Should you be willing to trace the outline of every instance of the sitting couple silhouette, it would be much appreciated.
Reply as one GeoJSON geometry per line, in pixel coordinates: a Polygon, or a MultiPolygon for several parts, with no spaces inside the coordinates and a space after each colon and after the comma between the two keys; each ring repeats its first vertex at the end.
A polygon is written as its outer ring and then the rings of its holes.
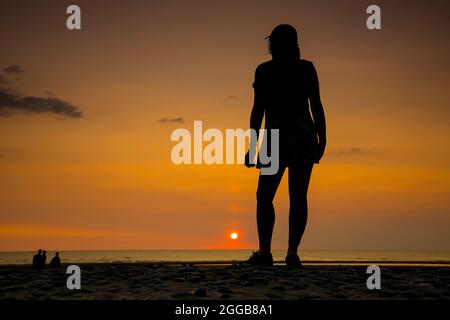
{"type": "MultiPolygon", "coordinates": [[[[46,252],[46,250],[43,250],[39,249],[37,253],[37,254],[34,255],[33,260],[33,269],[44,269],[47,267],[46,262],[47,257],[46,252]]],[[[49,265],[50,268],[59,268],[61,267],[61,263],[59,255],[59,252],[55,252],[55,256],[52,259],[49,265]]]]}

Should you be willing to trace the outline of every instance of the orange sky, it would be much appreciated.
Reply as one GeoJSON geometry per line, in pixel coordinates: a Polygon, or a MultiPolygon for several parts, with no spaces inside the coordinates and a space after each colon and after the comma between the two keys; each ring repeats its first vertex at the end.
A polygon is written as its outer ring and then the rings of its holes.
{"type": "MultiPolygon", "coordinates": [[[[303,58],[314,61],[319,75],[328,128],[328,145],[324,160],[314,168],[310,189],[310,216],[302,247],[310,249],[415,249],[450,250],[450,172],[449,91],[450,83],[449,4],[445,1],[377,2],[382,10],[382,31],[369,31],[365,26],[365,8],[371,3],[363,1],[168,1],[75,1],[82,9],[82,31],[68,31],[65,26],[66,1],[2,1],[0,5],[0,69],[17,64],[22,72],[0,72],[0,88],[38,97],[56,97],[73,105],[84,114],[81,119],[49,112],[7,115],[0,113],[0,250],[73,249],[240,248],[257,247],[255,216],[255,195],[258,171],[240,166],[175,166],[170,159],[172,129],[179,127],[193,128],[193,120],[202,120],[205,128],[247,128],[253,95],[251,86],[256,66],[270,58],[264,38],[278,23],[290,23],[299,30],[303,58]],[[185,123],[161,123],[160,118],[183,118],[185,123]],[[240,239],[232,242],[227,236],[230,229],[239,231],[240,239]]],[[[287,240],[288,182],[284,180],[276,198],[277,216],[273,244],[275,248],[285,248],[287,240]]]]}

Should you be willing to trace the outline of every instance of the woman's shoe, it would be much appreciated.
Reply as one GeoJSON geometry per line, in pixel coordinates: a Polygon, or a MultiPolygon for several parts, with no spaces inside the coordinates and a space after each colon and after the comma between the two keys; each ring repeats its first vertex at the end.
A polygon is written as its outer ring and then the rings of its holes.
{"type": "Polygon", "coordinates": [[[252,253],[252,254],[246,262],[248,264],[256,266],[273,266],[273,257],[271,253],[262,253],[261,251],[257,251],[252,253]]]}
{"type": "Polygon", "coordinates": [[[302,268],[303,266],[298,255],[296,254],[288,254],[285,259],[286,264],[288,267],[297,268],[302,268]]]}

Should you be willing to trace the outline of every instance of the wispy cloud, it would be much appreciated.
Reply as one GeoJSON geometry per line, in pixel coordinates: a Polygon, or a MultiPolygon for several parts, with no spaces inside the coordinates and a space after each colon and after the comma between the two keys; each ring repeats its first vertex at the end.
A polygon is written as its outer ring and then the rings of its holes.
{"type": "Polygon", "coordinates": [[[60,116],[74,118],[80,118],[83,116],[81,111],[71,103],[54,97],[21,96],[21,95],[13,93],[4,88],[0,88],[0,116],[9,116],[16,113],[52,113],[60,116]]]}
{"type": "Polygon", "coordinates": [[[3,69],[3,72],[10,74],[20,74],[24,73],[24,71],[20,66],[16,65],[11,65],[3,69]]]}
{"type": "Polygon", "coordinates": [[[184,123],[185,121],[182,117],[170,118],[165,118],[167,117],[160,119],[157,121],[160,123],[184,123]]]}
{"type": "MultiPolygon", "coordinates": [[[[55,114],[61,117],[76,118],[82,118],[83,116],[82,112],[75,106],[69,102],[65,101],[54,96],[45,97],[41,97],[19,93],[9,87],[10,81],[0,76],[0,117],[7,117],[16,114],[25,114],[50,113],[55,114]]],[[[11,65],[3,69],[3,72],[7,74],[21,74],[25,71],[17,65],[11,65]]]]}
{"type": "Polygon", "coordinates": [[[368,153],[368,151],[362,148],[358,147],[350,147],[352,148],[347,148],[335,150],[333,150],[326,153],[330,156],[340,157],[349,156],[354,156],[366,154],[368,153]]]}

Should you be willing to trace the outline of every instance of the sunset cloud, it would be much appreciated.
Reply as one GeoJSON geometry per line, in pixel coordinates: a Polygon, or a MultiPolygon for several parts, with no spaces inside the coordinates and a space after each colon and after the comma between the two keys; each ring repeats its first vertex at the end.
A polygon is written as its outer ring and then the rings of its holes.
{"type": "Polygon", "coordinates": [[[16,65],[11,65],[3,69],[3,72],[10,74],[20,74],[24,73],[24,71],[20,66],[16,65]]]}
{"type": "Polygon", "coordinates": [[[24,70],[17,64],[13,64],[3,69],[3,73],[7,74],[3,78],[0,74],[0,117],[7,117],[15,114],[52,113],[62,117],[75,118],[79,118],[83,117],[82,112],[75,106],[71,103],[58,98],[51,94],[46,97],[41,97],[22,94],[12,90],[10,84],[13,82],[8,75],[17,74],[23,74],[24,70]]]}
{"type": "Polygon", "coordinates": [[[7,89],[3,88],[0,88],[0,116],[7,116],[18,113],[23,113],[27,114],[34,113],[52,113],[60,116],[72,118],[80,118],[83,116],[81,111],[71,103],[55,97],[22,96],[18,94],[13,93],[7,89]]]}
{"type": "Polygon", "coordinates": [[[172,118],[165,118],[167,117],[163,118],[157,121],[160,123],[184,123],[185,121],[182,117],[172,118]]]}
{"type": "Polygon", "coordinates": [[[347,148],[335,150],[326,153],[328,154],[326,155],[339,157],[348,156],[353,156],[366,154],[369,152],[368,151],[362,148],[358,147],[350,147],[352,148],[347,148]]]}

